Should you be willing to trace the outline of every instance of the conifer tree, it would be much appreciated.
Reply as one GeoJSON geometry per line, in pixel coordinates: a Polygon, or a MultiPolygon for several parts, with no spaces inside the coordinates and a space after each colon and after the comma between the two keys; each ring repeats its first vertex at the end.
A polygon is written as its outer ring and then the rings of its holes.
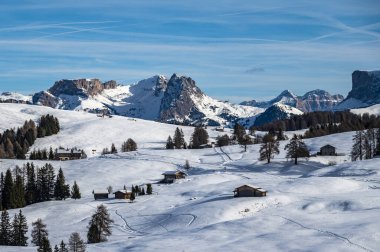
{"type": "Polygon", "coordinates": [[[12,224],[13,232],[12,234],[13,240],[12,244],[15,246],[26,246],[29,244],[27,243],[28,237],[27,238],[28,227],[26,217],[23,215],[21,210],[20,209],[19,214],[15,214],[13,221],[13,226],[12,224]]]}
{"type": "Polygon", "coordinates": [[[372,159],[375,154],[376,148],[376,134],[374,129],[369,129],[365,132],[364,137],[364,147],[363,145],[365,152],[365,159],[372,159]]]}
{"type": "Polygon", "coordinates": [[[26,180],[25,195],[25,200],[27,205],[29,205],[35,203],[37,200],[37,196],[36,191],[37,193],[36,178],[34,164],[32,163],[27,163],[26,168],[27,176],[26,180]]]}
{"type": "Polygon", "coordinates": [[[41,219],[36,219],[38,220],[32,223],[32,227],[33,227],[31,235],[32,237],[32,243],[35,245],[40,247],[43,246],[44,239],[46,239],[47,241],[48,235],[48,231],[46,230],[46,226],[42,221],[41,219]]]}
{"type": "Polygon", "coordinates": [[[60,167],[56,180],[54,190],[54,195],[57,200],[60,200],[65,199],[70,196],[69,189],[68,190],[69,186],[65,183],[65,177],[61,168],[60,167]]]}
{"type": "Polygon", "coordinates": [[[12,174],[9,168],[6,172],[4,180],[4,184],[2,192],[2,205],[3,209],[10,209],[14,208],[13,204],[14,204],[13,182],[12,174]]]}
{"type": "Polygon", "coordinates": [[[234,126],[234,131],[233,133],[235,138],[239,143],[240,141],[240,140],[246,133],[245,128],[241,125],[238,123],[237,122],[234,126]]]}
{"type": "Polygon", "coordinates": [[[380,155],[380,128],[376,130],[376,148],[375,155],[380,155]]]}
{"type": "Polygon", "coordinates": [[[240,145],[244,148],[244,152],[248,151],[247,150],[247,145],[249,145],[253,143],[252,139],[251,138],[248,134],[244,134],[238,141],[240,145]]]}
{"type": "Polygon", "coordinates": [[[194,131],[191,138],[191,147],[196,149],[200,147],[201,145],[206,144],[208,143],[208,139],[209,137],[207,131],[201,127],[196,127],[194,130],[194,131]]]}
{"type": "Polygon", "coordinates": [[[148,195],[152,194],[152,185],[151,184],[147,184],[147,193],[148,195]]]}
{"type": "Polygon", "coordinates": [[[104,205],[99,205],[97,208],[96,213],[92,215],[92,217],[89,223],[88,239],[88,243],[97,243],[107,241],[107,236],[111,235],[112,231],[111,230],[111,224],[114,222],[111,219],[107,209],[104,205]]]}
{"type": "Polygon", "coordinates": [[[45,237],[43,237],[40,245],[37,250],[39,252],[52,252],[52,247],[51,249],[50,241],[49,241],[47,236],[45,237]]]}
{"type": "Polygon", "coordinates": [[[279,148],[279,143],[276,138],[273,135],[269,134],[265,134],[263,138],[263,143],[261,144],[260,151],[259,150],[260,154],[259,160],[262,161],[266,160],[268,164],[271,160],[273,158],[275,154],[279,154],[280,153],[279,148]]]}
{"type": "Polygon", "coordinates": [[[293,138],[290,141],[285,147],[285,151],[286,149],[287,151],[286,157],[289,158],[294,159],[295,166],[296,165],[298,164],[298,158],[307,157],[311,156],[310,155],[309,150],[308,150],[306,145],[305,144],[302,140],[301,137],[294,134],[293,138]]]}
{"type": "Polygon", "coordinates": [[[140,195],[145,195],[145,189],[143,188],[141,188],[141,192],[140,195]]]}
{"type": "Polygon", "coordinates": [[[9,214],[6,209],[4,210],[3,210],[1,214],[0,231],[0,245],[4,245],[7,246],[12,245],[12,231],[13,233],[11,222],[10,224],[10,219],[9,214]]]}
{"type": "Polygon", "coordinates": [[[23,179],[21,175],[19,174],[17,174],[13,190],[14,198],[14,208],[21,208],[25,206],[26,205],[25,200],[25,193],[23,179]]]}
{"type": "Polygon", "coordinates": [[[54,252],[60,252],[58,247],[59,246],[55,245],[54,250],[54,252]]]}
{"type": "Polygon", "coordinates": [[[185,163],[184,167],[187,171],[190,170],[191,166],[190,168],[190,164],[188,160],[186,160],[185,163]]]}
{"type": "Polygon", "coordinates": [[[174,144],[172,139],[170,135],[169,136],[166,143],[166,149],[174,149],[174,144]]]}
{"type": "Polygon", "coordinates": [[[133,191],[130,196],[130,200],[132,203],[135,199],[135,194],[137,194],[133,191]]]}
{"type": "Polygon", "coordinates": [[[50,147],[49,154],[49,160],[54,160],[55,159],[54,152],[52,148],[53,147],[50,147]]]}
{"type": "Polygon", "coordinates": [[[115,143],[112,143],[111,148],[111,154],[113,154],[117,153],[117,150],[114,144],[115,143]]]}
{"type": "Polygon", "coordinates": [[[75,180],[74,183],[72,187],[71,194],[71,198],[76,199],[80,199],[81,197],[81,195],[79,187],[76,182],[75,180]]]}
{"type": "Polygon", "coordinates": [[[81,238],[79,234],[80,233],[75,232],[70,235],[68,246],[69,246],[69,252],[85,252],[86,248],[86,244],[84,242],[81,238]]]}
{"type": "Polygon", "coordinates": [[[175,148],[178,149],[179,149],[183,148],[185,142],[184,138],[184,134],[183,134],[182,130],[181,130],[177,127],[175,131],[173,140],[175,148]]]}
{"type": "Polygon", "coordinates": [[[353,138],[354,143],[352,147],[351,153],[351,157],[352,161],[361,160],[363,160],[364,154],[365,153],[364,148],[364,132],[362,131],[357,131],[353,138]]]}
{"type": "Polygon", "coordinates": [[[66,245],[62,239],[59,245],[58,250],[60,252],[68,252],[68,247],[67,249],[66,245]]]}

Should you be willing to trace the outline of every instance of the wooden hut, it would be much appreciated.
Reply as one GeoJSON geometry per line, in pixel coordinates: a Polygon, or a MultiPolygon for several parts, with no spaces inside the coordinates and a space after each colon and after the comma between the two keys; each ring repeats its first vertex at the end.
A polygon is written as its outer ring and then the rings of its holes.
{"type": "Polygon", "coordinates": [[[81,150],[77,150],[71,149],[72,150],[66,149],[57,149],[55,155],[55,159],[58,160],[63,161],[70,160],[74,160],[86,158],[86,156],[81,150]]]}
{"type": "Polygon", "coordinates": [[[335,147],[328,144],[329,145],[326,145],[320,148],[320,152],[318,154],[321,156],[334,156],[338,155],[336,153],[336,149],[335,147]]]}
{"type": "Polygon", "coordinates": [[[94,191],[93,196],[94,194],[94,199],[97,200],[104,199],[108,199],[108,192],[106,191],[94,191]]]}
{"type": "Polygon", "coordinates": [[[119,190],[115,192],[114,191],[115,199],[130,199],[130,197],[132,193],[132,192],[125,190],[119,190]]]}
{"type": "Polygon", "coordinates": [[[186,177],[186,173],[185,173],[181,171],[167,171],[162,174],[164,177],[165,178],[161,181],[164,183],[172,183],[177,179],[182,179],[186,177]]]}
{"type": "Polygon", "coordinates": [[[266,196],[267,193],[268,192],[263,189],[259,187],[257,187],[250,185],[243,185],[234,189],[234,197],[262,197],[266,196]]]}

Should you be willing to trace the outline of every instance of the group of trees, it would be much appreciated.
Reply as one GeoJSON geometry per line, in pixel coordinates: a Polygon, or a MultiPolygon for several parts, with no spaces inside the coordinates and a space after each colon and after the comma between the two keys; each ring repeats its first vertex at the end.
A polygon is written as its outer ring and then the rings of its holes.
{"type": "Polygon", "coordinates": [[[70,194],[70,188],[68,184],[66,184],[65,177],[62,169],[59,169],[57,176],[55,176],[54,167],[50,164],[46,164],[41,167],[35,167],[33,163],[28,163],[22,168],[16,166],[12,174],[11,169],[8,169],[5,174],[5,177],[3,173],[0,174],[0,209],[6,209],[21,208],[27,205],[39,202],[47,201],[51,199],[61,200],[70,197],[77,199],[81,197],[79,188],[75,181],[70,194]]]}
{"type": "Polygon", "coordinates": [[[8,129],[3,132],[0,136],[0,158],[19,159],[25,159],[25,155],[29,149],[34,143],[36,139],[58,133],[60,128],[58,119],[49,115],[40,117],[39,124],[36,128],[35,123],[31,120],[25,122],[23,126],[16,129],[8,129]]]}
{"type": "Polygon", "coordinates": [[[200,148],[203,145],[208,143],[209,136],[207,131],[202,127],[196,127],[194,130],[193,134],[192,134],[189,148],[196,149],[200,148]]]}
{"type": "Polygon", "coordinates": [[[53,150],[51,146],[49,151],[46,150],[48,149],[43,149],[41,150],[39,149],[31,151],[30,154],[29,159],[32,160],[53,160],[55,159],[55,155],[53,150]]]}
{"type": "Polygon", "coordinates": [[[125,152],[136,151],[137,149],[137,145],[135,141],[133,139],[129,138],[128,137],[127,141],[123,142],[121,148],[121,152],[125,152]]]}
{"type": "Polygon", "coordinates": [[[187,149],[187,144],[184,138],[184,134],[182,130],[177,127],[174,133],[174,137],[172,138],[169,134],[169,136],[166,143],[166,149],[187,149]]]}
{"type": "Polygon", "coordinates": [[[351,154],[352,161],[367,159],[371,159],[376,155],[380,155],[380,129],[375,129],[369,128],[371,129],[365,130],[357,131],[353,138],[354,143],[352,147],[351,154]]]}
{"type": "Polygon", "coordinates": [[[107,237],[111,235],[112,233],[111,229],[111,225],[113,221],[110,217],[110,216],[106,207],[102,204],[97,207],[96,211],[92,216],[90,221],[88,227],[87,237],[88,243],[98,243],[102,242],[107,241],[107,237]]]}
{"type": "Polygon", "coordinates": [[[324,111],[319,111],[317,112],[306,113],[302,115],[293,115],[288,119],[271,122],[261,126],[254,126],[253,129],[265,131],[276,130],[282,130],[291,131],[305,129],[309,128],[305,133],[304,138],[310,138],[332,134],[351,131],[355,131],[373,128],[380,128],[380,116],[370,115],[367,113],[360,115],[354,114],[349,111],[328,112],[324,111]]]}
{"type": "MultiPolygon", "coordinates": [[[[128,138],[126,142],[125,140],[122,144],[121,148],[121,152],[125,152],[136,151],[137,149],[137,145],[135,141],[133,139],[129,138],[128,138]]],[[[113,154],[118,153],[117,149],[114,143],[113,142],[110,149],[106,148],[105,147],[102,151],[102,155],[111,154],[113,154]]]]}
{"type": "MultiPolygon", "coordinates": [[[[267,161],[267,163],[270,163],[272,158],[276,155],[280,153],[279,146],[279,141],[278,137],[272,134],[268,133],[262,138],[262,142],[260,150],[260,154],[259,161],[267,161]]],[[[287,152],[286,157],[292,159],[297,166],[298,163],[298,158],[309,157],[310,155],[309,151],[306,145],[302,140],[301,136],[294,134],[294,135],[288,144],[284,148],[287,152]]]]}
{"type": "MultiPolygon", "coordinates": [[[[48,236],[48,232],[46,226],[41,219],[37,219],[36,221],[32,223],[33,228],[31,233],[32,237],[32,243],[38,247],[37,252],[53,252],[48,236]]],[[[85,252],[86,248],[86,244],[85,243],[77,232],[75,232],[70,235],[68,245],[62,240],[59,244],[54,246],[54,252],[85,252]]]]}
{"type": "Polygon", "coordinates": [[[20,209],[19,213],[14,215],[13,221],[10,220],[9,214],[7,210],[3,210],[1,214],[0,227],[0,245],[11,246],[28,246],[27,240],[28,240],[27,234],[28,230],[27,220],[20,209]]]}

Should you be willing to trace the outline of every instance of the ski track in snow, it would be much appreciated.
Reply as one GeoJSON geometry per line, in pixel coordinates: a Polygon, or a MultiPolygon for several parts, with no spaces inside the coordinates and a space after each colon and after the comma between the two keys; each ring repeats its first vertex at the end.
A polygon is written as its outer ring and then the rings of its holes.
{"type": "Polygon", "coordinates": [[[313,230],[326,235],[336,238],[345,242],[351,245],[353,245],[365,251],[371,252],[375,252],[359,244],[353,242],[349,239],[348,238],[335,233],[330,231],[322,230],[321,229],[308,227],[292,219],[284,217],[280,215],[275,215],[273,216],[277,216],[289,222],[297,225],[304,229],[313,230]]]}

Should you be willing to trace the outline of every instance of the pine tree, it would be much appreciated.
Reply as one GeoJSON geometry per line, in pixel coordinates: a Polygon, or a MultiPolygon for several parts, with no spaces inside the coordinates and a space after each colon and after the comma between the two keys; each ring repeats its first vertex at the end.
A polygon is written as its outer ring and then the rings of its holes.
{"type": "Polygon", "coordinates": [[[71,194],[71,198],[76,199],[80,199],[81,197],[81,195],[79,187],[76,182],[75,180],[74,183],[72,187],[71,194]]]}
{"type": "Polygon", "coordinates": [[[39,252],[52,252],[52,247],[51,249],[50,240],[49,242],[48,237],[43,237],[41,241],[41,243],[38,249],[36,250],[39,252]]]}
{"type": "Polygon", "coordinates": [[[6,172],[4,180],[4,187],[2,191],[2,205],[3,209],[10,209],[14,208],[13,204],[14,204],[13,182],[12,174],[9,168],[6,172]]]}
{"type": "Polygon", "coordinates": [[[112,143],[111,148],[111,154],[113,154],[117,153],[117,150],[114,144],[115,143],[112,143]]]}
{"type": "Polygon", "coordinates": [[[135,192],[133,191],[130,196],[130,200],[132,203],[135,199],[135,192]]]}
{"type": "Polygon", "coordinates": [[[185,144],[184,136],[183,132],[177,127],[175,131],[173,140],[175,148],[178,149],[179,149],[183,148],[184,142],[185,144]]]}
{"type": "Polygon", "coordinates": [[[245,153],[247,149],[247,145],[249,145],[253,143],[253,142],[250,136],[246,134],[244,134],[240,139],[239,137],[239,141],[238,141],[241,146],[244,147],[244,151],[245,153]]]}
{"type": "Polygon", "coordinates": [[[61,168],[60,167],[56,180],[54,190],[54,195],[57,200],[60,200],[65,199],[70,196],[67,183],[66,185],[65,183],[65,177],[61,168]]]}
{"type": "Polygon", "coordinates": [[[245,128],[241,125],[238,123],[237,122],[234,126],[234,133],[233,133],[235,137],[235,139],[239,142],[242,137],[246,134],[245,128]]]}
{"type": "Polygon", "coordinates": [[[375,154],[376,148],[376,134],[374,129],[369,129],[365,132],[364,137],[364,147],[363,145],[365,152],[365,159],[372,159],[375,154]]]}
{"type": "Polygon", "coordinates": [[[52,147],[50,147],[49,154],[49,160],[54,160],[55,158],[54,153],[52,147]]]}
{"type": "Polygon", "coordinates": [[[32,231],[31,235],[32,237],[32,243],[35,245],[40,247],[43,246],[44,239],[47,239],[48,235],[48,231],[46,230],[46,226],[42,221],[41,219],[37,219],[37,221],[32,223],[33,228],[32,231]]]}
{"type": "Polygon", "coordinates": [[[174,149],[174,144],[172,139],[171,136],[169,136],[166,143],[166,149],[174,149]]]}
{"type": "Polygon", "coordinates": [[[357,159],[363,160],[364,154],[364,132],[362,131],[357,131],[353,138],[354,143],[352,147],[351,154],[352,161],[354,161],[359,160],[357,159]]]}
{"type": "Polygon", "coordinates": [[[10,218],[8,213],[6,209],[4,210],[3,210],[1,214],[0,231],[0,245],[4,245],[7,246],[12,245],[12,239],[13,241],[12,234],[13,232],[11,223],[10,222],[10,218]]]}
{"type": "Polygon", "coordinates": [[[145,195],[145,189],[143,188],[141,188],[141,192],[140,195],[145,195]]]}
{"type": "Polygon", "coordinates": [[[13,239],[13,245],[16,246],[26,246],[29,244],[27,243],[28,237],[27,238],[28,227],[26,217],[23,215],[21,210],[20,209],[19,214],[15,214],[15,216],[13,220],[13,235],[12,233],[13,239]]]}
{"type": "Polygon", "coordinates": [[[107,236],[111,235],[111,224],[114,222],[110,218],[107,208],[103,205],[99,205],[97,208],[96,213],[92,215],[92,217],[89,224],[88,239],[88,243],[97,243],[107,241],[107,236]]]}
{"type": "Polygon", "coordinates": [[[197,149],[195,148],[199,148],[200,146],[208,143],[208,139],[209,137],[207,131],[201,127],[196,127],[194,130],[194,131],[191,138],[191,147],[197,149]]]}
{"type": "Polygon", "coordinates": [[[69,244],[69,251],[72,252],[85,252],[86,248],[86,246],[84,242],[81,238],[79,234],[80,233],[75,232],[70,235],[68,246],[69,244]]]}
{"type": "Polygon", "coordinates": [[[152,194],[152,185],[151,184],[147,184],[147,194],[150,195],[152,194]]]}
{"type": "Polygon", "coordinates": [[[293,138],[290,141],[285,147],[285,151],[286,149],[287,151],[286,157],[289,158],[294,159],[295,165],[299,164],[298,163],[298,158],[307,157],[311,156],[310,155],[309,151],[307,148],[307,147],[300,137],[295,134],[294,134],[293,138]]]}
{"type": "Polygon", "coordinates": [[[61,252],[68,252],[69,251],[67,247],[66,246],[66,245],[62,239],[59,245],[58,251],[61,252]]]}
{"type": "Polygon", "coordinates": [[[14,208],[21,208],[25,206],[26,205],[25,200],[25,195],[23,179],[21,175],[19,174],[17,174],[13,190],[14,198],[14,208]]]}
{"type": "Polygon", "coordinates": [[[60,252],[58,247],[59,246],[55,245],[54,250],[54,252],[60,252]]]}
{"type": "Polygon", "coordinates": [[[268,164],[271,160],[273,158],[275,154],[279,154],[280,153],[279,148],[279,143],[274,136],[270,134],[266,134],[263,138],[263,142],[261,145],[260,152],[259,150],[260,154],[259,160],[262,161],[266,160],[268,164]]]}
{"type": "Polygon", "coordinates": [[[380,128],[376,130],[376,149],[375,154],[376,156],[380,155],[380,128]]]}
{"type": "Polygon", "coordinates": [[[25,200],[27,205],[29,205],[34,203],[37,201],[37,197],[36,193],[37,189],[36,182],[36,178],[34,165],[32,162],[31,164],[27,163],[26,167],[27,171],[27,175],[25,193],[25,200]]]}

